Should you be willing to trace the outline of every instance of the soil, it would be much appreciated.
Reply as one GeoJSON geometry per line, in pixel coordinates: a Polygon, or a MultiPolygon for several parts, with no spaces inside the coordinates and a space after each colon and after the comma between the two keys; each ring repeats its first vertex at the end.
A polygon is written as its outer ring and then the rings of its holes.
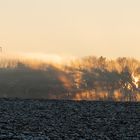
{"type": "Polygon", "coordinates": [[[50,100],[16,99],[0,99],[0,140],[5,140],[9,139],[18,140],[140,140],[140,103],[134,102],[111,102],[79,101],[55,100],[50,100]]]}

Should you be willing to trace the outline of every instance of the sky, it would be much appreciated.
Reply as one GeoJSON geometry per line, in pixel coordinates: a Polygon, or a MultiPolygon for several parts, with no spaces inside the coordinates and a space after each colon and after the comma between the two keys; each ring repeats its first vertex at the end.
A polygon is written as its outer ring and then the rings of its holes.
{"type": "Polygon", "coordinates": [[[139,51],[140,53],[140,7],[140,0],[0,0],[0,45],[3,47],[3,51],[8,52],[32,53],[60,55],[74,56],[78,56],[78,57],[90,55],[110,57],[112,58],[122,56],[140,58],[139,51]]]}

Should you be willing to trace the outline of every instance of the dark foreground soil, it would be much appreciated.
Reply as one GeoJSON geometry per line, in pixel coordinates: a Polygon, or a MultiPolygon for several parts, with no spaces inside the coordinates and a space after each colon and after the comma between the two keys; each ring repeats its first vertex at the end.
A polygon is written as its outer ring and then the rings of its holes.
{"type": "Polygon", "coordinates": [[[70,101],[43,100],[30,100],[8,99],[0,99],[0,140],[2,139],[9,140],[7,139],[22,140],[81,140],[140,140],[140,103],[125,103],[103,102],[88,102],[84,101],[80,102],[70,101]]]}

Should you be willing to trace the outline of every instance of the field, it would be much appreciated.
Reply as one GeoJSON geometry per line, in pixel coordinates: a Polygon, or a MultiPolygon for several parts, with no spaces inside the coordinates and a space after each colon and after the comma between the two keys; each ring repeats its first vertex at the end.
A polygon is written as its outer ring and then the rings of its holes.
{"type": "Polygon", "coordinates": [[[104,102],[98,101],[100,102],[88,101],[78,101],[56,100],[39,100],[8,98],[0,98],[0,139],[5,139],[5,140],[9,139],[20,140],[34,140],[32,139],[39,140],[73,140],[71,139],[80,140],[121,140],[119,139],[128,140],[139,140],[140,136],[140,103],[135,102],[104,102]]]}

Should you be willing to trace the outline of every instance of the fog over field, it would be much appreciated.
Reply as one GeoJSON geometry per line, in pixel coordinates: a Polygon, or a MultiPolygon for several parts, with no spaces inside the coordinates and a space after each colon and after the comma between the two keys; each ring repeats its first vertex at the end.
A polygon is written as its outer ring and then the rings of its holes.
{"type": "Polygon", "coordinates": [[[6,97],[29,98],[34,98],[57,99],[84,100],[102,100],[125,101],[140,101],[140,63],[137,59],[122,57],[112,60],[101,56],[102,57],[89,56],[81,58],[71,57],[61,57],[56,55],[26,54],[19,55],[15,54],[12,55],[3,53],[0,57],[0,97],[6,97]]]}
{"type": "Polygon", "coordinates": [[[7,140],[11,139],[16,140],[135,140],[140,140],[140,17],[140,0],[48,0],[0,0],[0,140],[7,140]]]}

